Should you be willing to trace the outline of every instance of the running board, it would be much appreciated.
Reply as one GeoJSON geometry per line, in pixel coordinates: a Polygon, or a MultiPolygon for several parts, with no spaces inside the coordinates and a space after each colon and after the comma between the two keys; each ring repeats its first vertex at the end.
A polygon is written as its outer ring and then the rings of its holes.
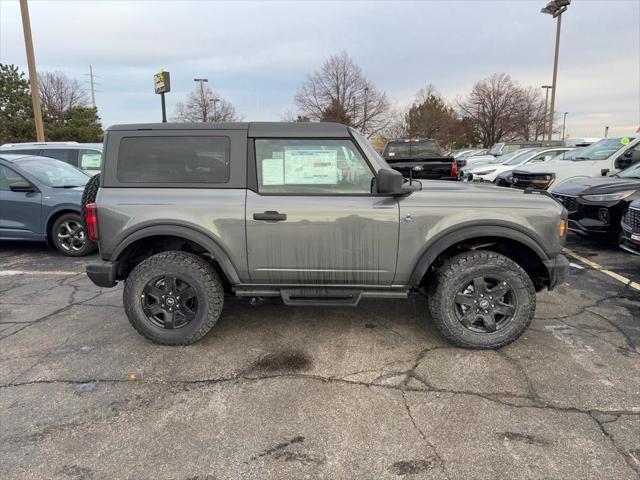
{"type": "Polygon", "coordinates": [[[296,306],[357,306],[362,295],[362,290],[326,289],[283,289],[281,292],[282,299],[285,305],[296,306]]]}

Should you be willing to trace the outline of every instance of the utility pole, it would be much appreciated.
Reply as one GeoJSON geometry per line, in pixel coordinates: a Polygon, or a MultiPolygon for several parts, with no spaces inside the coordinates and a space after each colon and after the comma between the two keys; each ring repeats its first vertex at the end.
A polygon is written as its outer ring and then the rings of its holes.
{"type": "Polygon", "coordinates": [[[95,88],[94,77],[92,67],[92,65],[89,65],[89,69],[90,83],[91,91],[92,105],[95,109],[96,107],[95,94],[95,88]]]}
{"type": "Polygon", "coordinates": [[[364,92],[364,97],[363,114],[362,134],[366,137],[366,131],[367,111],[368,95],[369,87],[365,85],[364,92]]]}
{"type": "Polygon", "coordinates": [[[27,0],[20,0],[20,5],[27,59],[30,81],[30,85],[36,132],[36,138],[37,142],[45,142],[43,123],[36,68],[31,29],[27,0]]]}
{"type": "Polygon", "coordinates": [[[200,97],[202,104],[202,122],[206,122],[207,121],[208,107],[207,102],[204,97],[204,83],[208,82],[208,78],[194,78],[194,82],[199,82],[200,88],[200,97]]]}
{"type": "Polygon", "coordinates": [[[569,112],[564,112],[563,125],[562,132],[562,136],[561,140],[564,140],[565,138],[566,120],[567,116],[569,112]]]}
{"type": "Polygon", "coordinates": [[[546,90],[545,98],[544,115],[543,132],[542,136],[543,140],[545,135],[547,131],[548,111],[548,102],[549,90],[553,88],[552,86],[548,85],[544,85],[540,88],[542,88],[546,90]]]}
{"type": "Polygon", "coordinates": [[[609,127],[610,126],[606,126],[605,129],[604,134],[604,138],[607,138],[608,137],[609,127]]]}

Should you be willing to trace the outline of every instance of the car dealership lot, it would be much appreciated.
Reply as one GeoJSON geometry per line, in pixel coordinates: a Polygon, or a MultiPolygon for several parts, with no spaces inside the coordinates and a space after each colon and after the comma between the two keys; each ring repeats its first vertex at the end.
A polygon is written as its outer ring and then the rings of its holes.
{"type": "Polygon", "coordinates": [[[539,295],[536,319],[521,339],[499,351],[472,351],[451,347],[428,321],[425,298],[417,296],[408,301],[368,300],[355,309],[286,307],[275,301],[259,307],[228,297],[221,320],[201,342],[187,347],[160,347],[145,340],[131,328],[121,307],[122,288],[98,289],[84,276],[83,266],[94,258],[67,259],[40,245],[3,244],[0,253],[0,440],[2,478],[138,479],[299,478],[636,478],[640,469],[640,292],[605,273],[610,271],[640,284],[640,257],[573,236],[566,247],[601,267],[599,272],[575,259],[567,282],[555,291],[539,295]]]}

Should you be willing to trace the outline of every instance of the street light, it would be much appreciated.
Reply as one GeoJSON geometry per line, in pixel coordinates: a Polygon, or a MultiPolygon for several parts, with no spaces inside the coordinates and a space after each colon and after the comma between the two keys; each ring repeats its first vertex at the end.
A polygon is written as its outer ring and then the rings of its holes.
{"type": "Polygon", "coordinates": [[[213,103],[213,110],[214,108],[213,117],[213,122],[217,122],[218,121],[217,114],[216,105],[220,100],[219,98],[215,97],[209,100],[210,103],[213,103]]]}
{"type": "Polygon", "coordinates": [[[552,141],[553,123],[553,119],[555,104],[555,96],[557,89],[557,77],[558,61],[560,40],[561,24],[562,15],[568,8],[572,0],[550,0],[544,8],[541,9],[541,13],[552,15],[553,18],[557,18],[557,24],[555,50],[552,87],[549,128],[548,135],[548,140],[552,141]]]}
{"type": "Polygon", "coordinates": [[[564,112],[563,124],[562,133],[562,140],[566,139],[565,138],[566,119],[569,113],[570,112],[564,112]]]}

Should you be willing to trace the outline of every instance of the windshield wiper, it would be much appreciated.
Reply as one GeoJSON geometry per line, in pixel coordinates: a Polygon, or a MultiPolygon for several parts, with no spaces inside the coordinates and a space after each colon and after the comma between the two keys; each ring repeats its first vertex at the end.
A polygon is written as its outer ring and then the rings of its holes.
{"type": "Polygon", "coordinates": [[[53,188],[63,188],[67,189],[80,187],[83,185],[55,185],[57,186],[53,186],[53,188]]]}
{"type": "Polygon", "coordinates": [[[572,160],[589,160],[589,158],[585,157],[576,157],[572,160]]]}

